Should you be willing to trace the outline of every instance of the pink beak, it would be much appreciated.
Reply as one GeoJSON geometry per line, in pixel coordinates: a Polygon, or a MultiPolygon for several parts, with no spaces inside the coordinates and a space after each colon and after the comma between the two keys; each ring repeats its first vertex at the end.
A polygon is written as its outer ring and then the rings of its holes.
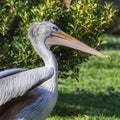
{"type": "Polygon", "coordinates": [[[73,37],[72,37],[69,35],[61,31],[56,32],[52,33],[52,36],[48,37],[46,40],[47,45],[49,45],[49,47],[53,45],[59,45],[69,47],[83,52],[91,54],[97,56],[105,58],[110,58],[110,56],[103,54],[100,52],[96,50],[91,47],[90,47],[82,42],[73,37]]]}

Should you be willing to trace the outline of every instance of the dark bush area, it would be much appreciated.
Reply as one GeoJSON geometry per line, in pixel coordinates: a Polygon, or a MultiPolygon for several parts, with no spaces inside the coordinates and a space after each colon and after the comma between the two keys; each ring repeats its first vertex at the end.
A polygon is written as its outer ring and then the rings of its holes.
{"type": "Polygon", "coordinates": [[[111,30],[110,28],[107,32],[113,35],[115,35],[120,36],[120,0],[98,0],[101,5],[104,5],[106,1],[107,2],[112,2],[112,6],[114,10],[115,8],[117,11],[117,13],[114,19],[114,23],[112,27],[111,26],[111,30]]]}

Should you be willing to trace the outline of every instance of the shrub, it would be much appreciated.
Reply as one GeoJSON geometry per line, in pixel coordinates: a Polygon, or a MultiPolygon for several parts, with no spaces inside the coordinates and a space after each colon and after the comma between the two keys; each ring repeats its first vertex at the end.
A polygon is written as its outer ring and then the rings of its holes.
{"type": "MultiPolygon", "coordinates": [[[[96,0],[74,0],[71,5],[68,9],[62,9],[60,0],[48,0],[44,1],[34,0],[35,1],[29,0],[24,1],[20,0],[19,1],[15,0],[4,0],[6,1],[1,1],[1,8],[0,12],[1,16],[0,21],[0,44],[1,42],[0,49],[0,68],[1,70],[15,67],[22,67],[26,69],[27,69],[40,66],[43,64],[38,56],[31,46],[31,45],[27,37],[27,30],[30,25],[31,24],[36,21],[49,21],[53,22],[57,25],[64,31],[73,36],[81,40],[86,43],[95,48],[100,45],[103,41],[101,35],[110,27],[113,20],[113,17],[116,11],[112,9],[112,7],[111,3],[106,3],[104,7],[100,6],[96,0]]],[[[75,78],[77,72],[80,70],[76,67],[88,58],[88,54],[81,53],[71,49],[62,47],[54,47],[53,50],[55,53],[57,57],[59,65],[61,76],[62,77],[68,73],[71,73],[69,72],[65,72],[70,69],[74,70],[74,75],[72,71],[72,74],[75,78]]]]}

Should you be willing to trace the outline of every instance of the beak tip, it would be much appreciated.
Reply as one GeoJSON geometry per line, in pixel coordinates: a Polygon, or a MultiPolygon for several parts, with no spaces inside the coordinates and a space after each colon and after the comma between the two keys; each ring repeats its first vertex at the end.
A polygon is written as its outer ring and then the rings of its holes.
{"type": "Polygon", "coordinates": [[[100,57],[102,57],[107,59],[111,59],[111,56],[104,54],[100,57]]]}
{"type": "Polygon", "coordinates": [[[107,60],[108,59],[110,59],[112,58],[108,55],[106,55],[107,60]]]}

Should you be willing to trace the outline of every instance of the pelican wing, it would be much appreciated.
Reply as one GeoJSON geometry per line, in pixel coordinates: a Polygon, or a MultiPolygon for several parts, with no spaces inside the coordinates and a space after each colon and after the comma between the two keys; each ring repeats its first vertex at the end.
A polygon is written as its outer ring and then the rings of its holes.
{"type": "Polygon", "coordinates": [[[22,68],[15,68],[13,69],[5,70],[0,72],[0,79],[14,74],[24,71],[22,68]]]}
{"type": "Polygon", "coordinates": [[[53,68],[51,67],[43,67],[39,68],[33,69],[26,71],[14,74],[13,75],[4,77],[0,79],[0,105],[2,105],[14,98],[19,97],[17,96],[21,96],[25,93],[30,89],[33,87],[34,87],[39,84],[41,84],[46,81],[53,76],[54,72],[53,68]]]}

